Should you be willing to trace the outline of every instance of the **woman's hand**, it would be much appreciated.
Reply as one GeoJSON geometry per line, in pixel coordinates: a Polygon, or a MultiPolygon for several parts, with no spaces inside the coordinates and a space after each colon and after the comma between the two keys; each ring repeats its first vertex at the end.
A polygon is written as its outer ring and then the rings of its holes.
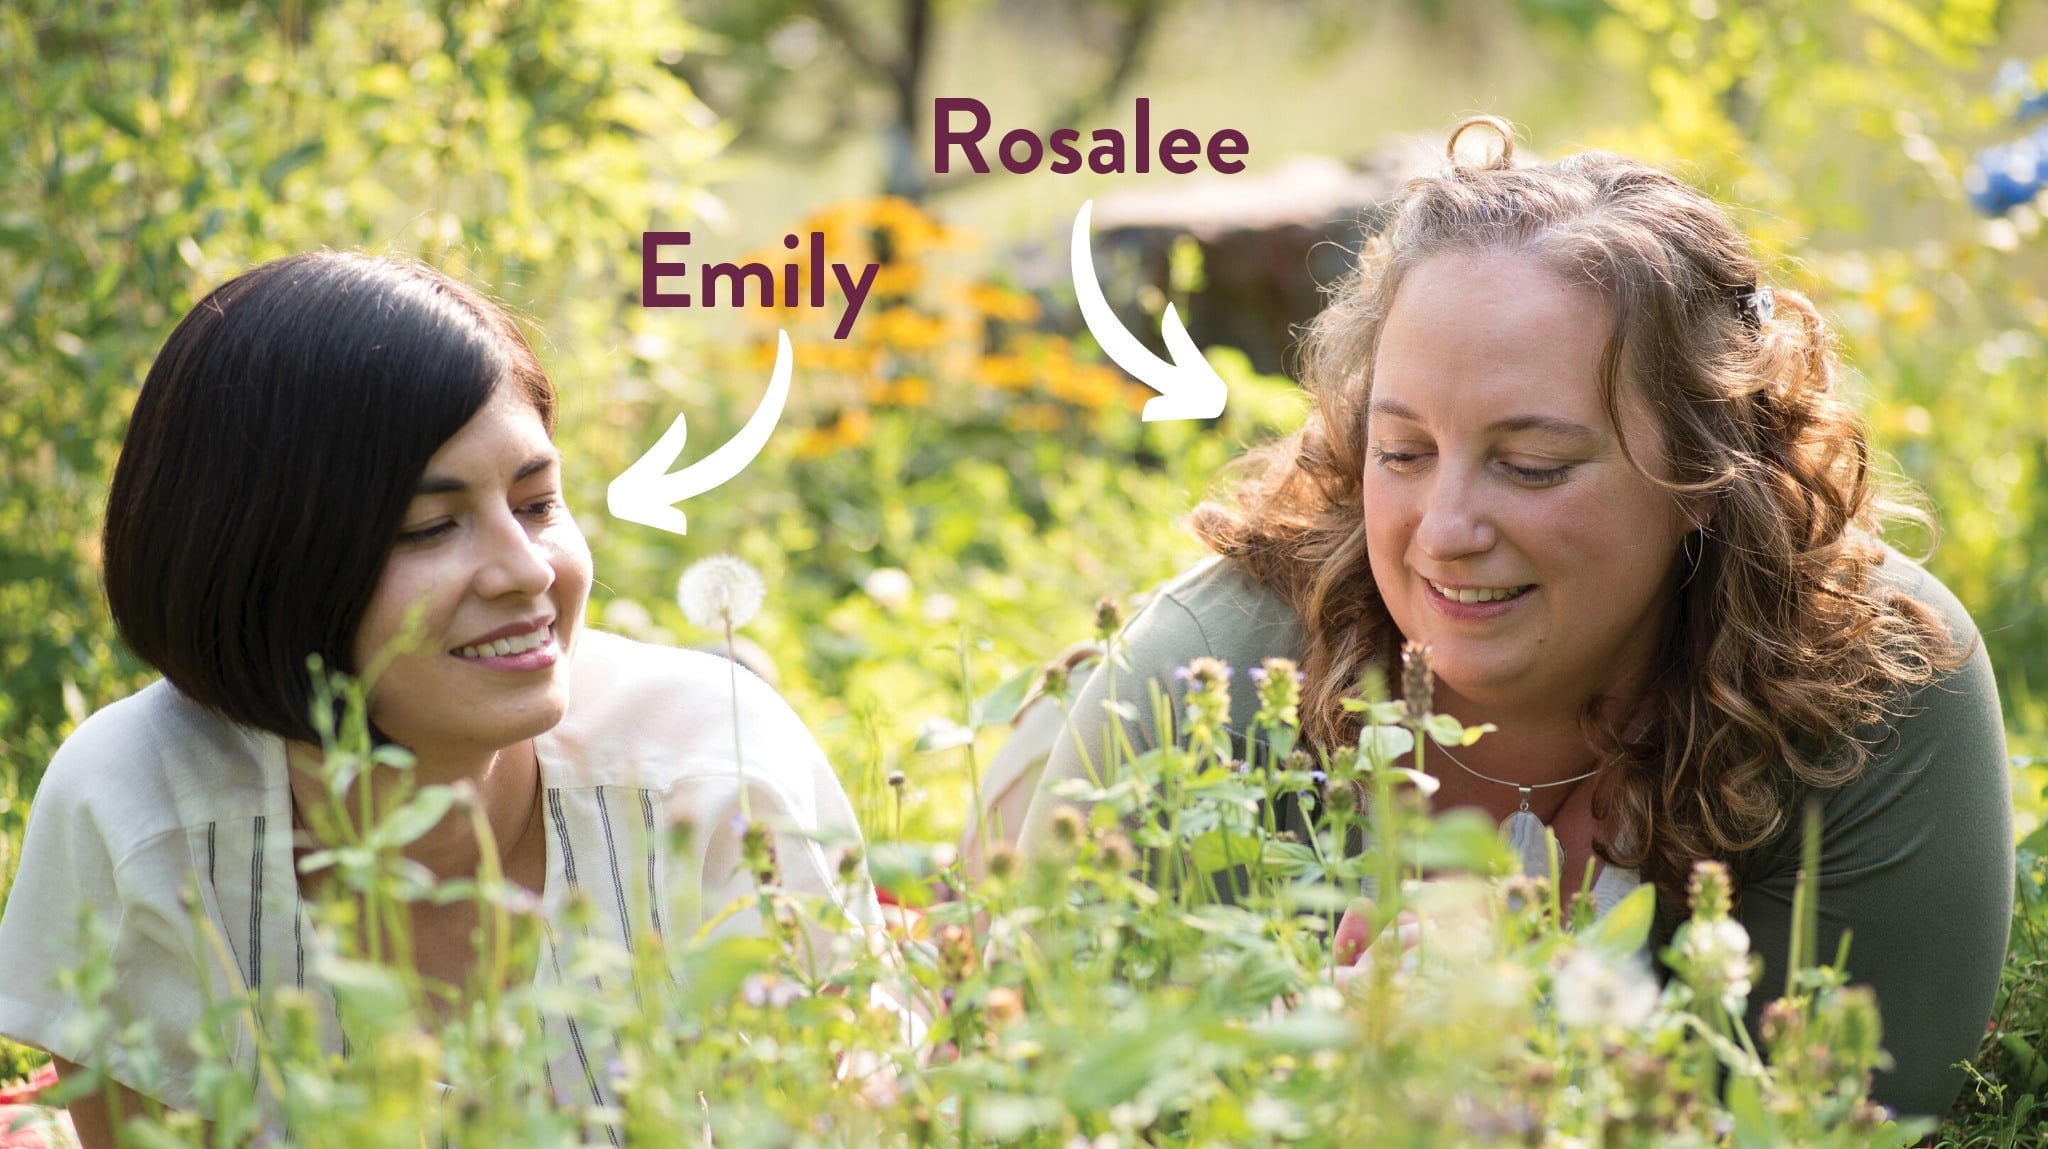
{"type": "MultiPolygon", "coordinates": [[[[1373,969],[1374,953],[1384,947],[1375,943],[1370,933],[1372,920],[1376,912],[1376,905],[1370,898],[1353,899],[1342,917],[1333,938],[1335,965],[1333,980],[1339,988],[1347,986],[1352,979],[1369,973],[1373,969]]],[[[1404,910],[1382,930],[1381,939],[1393,935],[1393,952],[1403,954],[1413,949],[1420,940],[1422,926],[1420,917],[1412,910],[1404,910]]]]}

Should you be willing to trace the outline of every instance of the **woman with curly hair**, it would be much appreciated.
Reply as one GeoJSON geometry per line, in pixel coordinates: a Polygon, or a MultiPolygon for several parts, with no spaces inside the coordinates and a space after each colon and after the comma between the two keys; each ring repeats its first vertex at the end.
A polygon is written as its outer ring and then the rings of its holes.
{"type": "MultiPolygon", "coordinates": [[[[1180,700],[1170,669],[1206,655],[1242,668],[1279,655],[1302,665],[1304,737],[1323,749],[1356,742],[1358,719],[1339,705],[1369,667],[1392,672],[1404,641],[1430,644],[1435,710],[1497,729],[1475,744],[1426,754],[1438,808],[1477,807],[1527,835],[1531,816],[1555,833],[1569,875],[1594,864],[1599,908],[1644,881],[1659,892],[1658,949],[1683,914],[1684,885],[1696,859],[1725,860],[1739,886],[1738,914],[1764,961],[1761,985],[1783,977],[1799,858],[1798,812],[1811,800],[1822,810],[1821,954],[1851,930],[1850,976],[1875,987],[1894,1067],[1875,1082],[1875,1097],[1902,1112],[1939,1115],[1951,1104],[1989,1016],[2007,938],[2014,858],[2003,730],[1990,666],[1968,615],[1945,586],[1880,540],[1880,518],[1912,512],[1873,493],[1864,431],[1835,390],[1838,365],[1823,321],[1799,293],[1767,286],[1740,232],[1712,201],[1663,172],[1613,154],[1590,153],[1539,166],[1516,166],[1507,125],[1482,117],[1505,141],[1493,160],[1415,180],[1306,337],[1305,376],[1313,405],[1304,429],[1241,459],[1234,496],[1197,507],[1190,525],[1218,555],[1167,585],[1126,630],[1128,699],[1141,705],[1151,679],[1180,700]]],[[[1107,675],[1096,675],[1073,708],[1077,723],[1055,748],[1023,835],[1027,849],[1047,832],[1055,782],[1080,775],[1105,738],[1107,675]]],[[[1157,726],[1148,713],[1125,729],[1141,751],[1157,726]]],[[[1240,690],[1232,725],[1248,731],[1255,698],[1240,690]]]]}

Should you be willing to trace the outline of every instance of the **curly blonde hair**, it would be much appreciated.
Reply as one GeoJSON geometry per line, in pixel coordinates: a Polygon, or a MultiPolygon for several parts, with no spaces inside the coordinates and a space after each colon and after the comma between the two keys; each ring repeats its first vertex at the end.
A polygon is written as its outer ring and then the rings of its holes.
{"type": "Polygon", "coordinates": [[[1739,230],[1713,201],[1662,171],[1614,154],[1584,153],[1541,166],[1515,166],[1511,129],[1483,119],[1500,134],[1504,147],[1483,165],[1459,164],[1407,184],[1394,213],[1306,333],[1302,373],[1314,403],[1304,429],[1238,460],[1232,497],[1207,500],[1190,517],[1196,535],[1292,603],[1305,624],[1303,722],[1310,741],[1331,748],[1356,739],[1357,721],[1339,705],[1370,665],[1389,669],[1402,640],[1371,576],[1361,499],[1375,352],[1392,300],[1414,267],[1447,251],[1533,254],[1565,283],[1592,287],[1612,302],[1617,322],[1599,368],[1604,408],[1619,437],[1621,386],[1636,388],[1661,427],[1671,479],[1657,478],[1620,438],[1629,463],[1680,501],[1714,508],[1676,575],[1654,681],[1625,734],[1591,700],[1581,721],[1601,763],[1593,804],[1605,861],[1635,869],[1678,905],[1694,859],[1734,857],[1765,844],[1785,827],[1802,791],[1844,784],[1865,769],[1872,749],[1849,734],[1895,715],[1908,693],[1966,658],[1933,610],[1869,577],[1884,557],[1879,521],[1925,514],[1873,491],[1862,421],[1834,391],[1838,365],[1830,335],[1808,299],[1776,289],[1774,315],[1743,314],[1761,270],[1739,230]]]}

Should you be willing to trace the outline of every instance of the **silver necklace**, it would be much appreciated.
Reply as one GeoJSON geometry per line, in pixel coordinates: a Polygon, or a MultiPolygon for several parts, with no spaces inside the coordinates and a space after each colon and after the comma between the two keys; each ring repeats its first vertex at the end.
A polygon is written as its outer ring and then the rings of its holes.
{"type": "Polygon", "coordinates": [[[1599,766],[1570,778],[1535,784],[1527,784],[1500,779],[1480,772],[1466,764],[1433,737],[1429,740],[1454,764],[1469,774],[1484,781],[1518,789],[1521,803],[1500,824],[1501,830],[1521,858],[1525,875],[1547,877],[1551,871],[1550,849],[1544,848],[1547,842],[1555,852],[1556,872],[1561,879],[1564,875],[1565,852],[1545,823],[1530,810],[1530,798],[1533,791],[1577,783],[1592,777],[1599,772],[1599,766]]]}

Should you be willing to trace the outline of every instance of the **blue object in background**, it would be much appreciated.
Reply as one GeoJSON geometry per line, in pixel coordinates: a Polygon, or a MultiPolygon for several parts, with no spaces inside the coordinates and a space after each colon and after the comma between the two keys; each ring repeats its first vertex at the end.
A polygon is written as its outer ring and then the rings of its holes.
{"type": "MultiPolygon", "coordinates": [[[[2033,201],[2048,181],[2048,124],[2020,139],[1984,148],[1977,153],[1963,177],[1963,188],[1973,207],[1986,216],[2002,216],[2015,207],[2033,201]]],[[[2035,80],[2030,67],[2013,59],[2002,65],[1993,81],[1994,100],[2011,104],[2013,120],[2020,123],[2048,111],[2048,95],[2035,80]]]]}

